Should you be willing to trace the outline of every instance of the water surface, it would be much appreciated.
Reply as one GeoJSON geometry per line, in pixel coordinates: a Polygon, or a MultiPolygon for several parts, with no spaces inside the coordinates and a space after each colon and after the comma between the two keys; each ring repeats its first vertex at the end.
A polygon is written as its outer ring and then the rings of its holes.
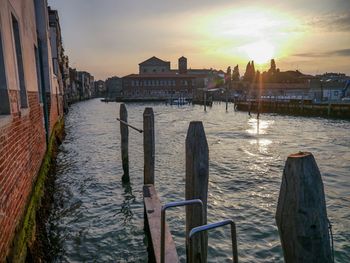
{"type": "MultiPolygon", "coordinates": [[[[267,114],[261,115],[259,120],[243,112],[234,112],[232,104],[226,113],[224,104],[216,104],[206,112],[199,106],[186,106],[180,107],[161,104],[127,104],[129,122],[142,129],[142,114],[145,107],[153,107],[155,113],[156,149],[155,185],[163,203],[184,199],[185,181],[185,140],[189,122],[193,120],[203,121],[209,147],[210,165],[208,204],[208,223],[230,218],[237,223],[239,262],[284,262],[277,228],[274,219],[284,164],[289,154],[301,151],[309,151],[313,153],[321,171],[325,187],[328,216],[333,226],[336,262],[350,262],[350,256],[350,174],[350,121],[330,120],[319,118],[307,118],[267,114]]],[[[130,184],[122,184],[122,169],[120,153],[120,127],[116,120],[119,112],[119,103],[102,103],[97,99],[73,104],[66,119],[66,137],[58,156],[55,201],[48,227],[54,248],[55,262],[147,262],[146,241],[143,230],[142,186],[143,182],[143,136],[135,131],[129,129],[130,184]]],[[[209,233],[209,251],[208,262],[230,262],[231,254],[228,229],[219,229],[209,233]]],[[[173,233],[181,261],[185,263],[184,226],[184,208],[168,212],[168,222],[173,233]]]]}

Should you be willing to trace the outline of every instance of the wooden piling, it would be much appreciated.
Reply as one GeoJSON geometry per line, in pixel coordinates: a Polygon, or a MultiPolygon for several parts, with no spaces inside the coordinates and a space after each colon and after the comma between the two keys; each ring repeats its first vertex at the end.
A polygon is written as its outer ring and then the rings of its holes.
{"type": "Polygon", "coordinates": [[[146,108],[143,114],[143,119],[144,141],[144,184],[154,184],[154,175],[155,155],[155,144],[154,121],[154,116],[153,109],[151,108],[146,108]]]}
{"type": "MultiPolygon", "coordinates": [[[[128,148],[128,134],[129,136],[128,126],[120,122],[121,142],[121,148],[122,164],[124,173],[122,177],[122,181],[125,182],[129,182],[129,167],[128,148]]],[[[126,107],[124,103],[120,105],[120,120],[124,121],[126,124],[128,116],[126,107]]]]}
{"type": "Polygon", "coordinates": [[[284,257],[286,263],[297,262],[301,263],[314,262],[332,262],[330,239],[328,229],[328,223],[325,198],[324,189],[321,175],[314,158],[311,153],[302,153],[290,155],[287,160],[284,169],[276,214],[276,220],[282,245],[284,257]]]}
{"type": "Polygon", "coordinates": [[[228,92],[227,87],[225,93],[226,97],[225,99],[226,101],[226,113],[228,110],[228,92]]]}
{"type": "MultiPolygon", "coordinates": [[[[208,189],[209,167],[209,153],[207,141],[202,122],[195,121],[197,122],[191,122],[187,133],[186,142],[186,191],[185,189],[186,200],[195,199],[200,199],[203,203],[203,213],[204,224],[207,224],[207,199],[208,189]]],[[[207,262],[207,253],[208,241],[206,233],[202,233],[193,239],[193,258],[188,257],[188,262],[192,263],[207,262]]],[[[186,234],[187,256],[188,254],[188,249],[189,241],[187,238],[192,228],[202,225],[201,219],[199,215],[201,213],[201,209],[197,206],[186,206],[186,234]]]]}

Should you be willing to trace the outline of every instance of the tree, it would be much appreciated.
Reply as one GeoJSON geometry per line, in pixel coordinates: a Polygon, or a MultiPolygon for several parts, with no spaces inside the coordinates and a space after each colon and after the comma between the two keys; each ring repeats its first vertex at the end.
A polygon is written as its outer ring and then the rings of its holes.
{"type": "Polygon", "coordinates": [[[227,83],[231,81],[231,68],[230,65],[227,69],[225,76],[225,82],[227,83]]]}
{"type": "Polygon", "coordinates": [[[258,70],[257,69],[255,76],[255,82],[259,83],[261,75],[260,71],[258,70]]]}
{"type": "Polygon", "coordinates": [[[268,72],[274,74],[276,71],[276,64],[274,59],[271,59],[270,66],[270,68],[268,72]]]}
{"type": "Polygon", "coordinates": [[[249,61],[246,67],[246,71],[243,78],[244,78],[245,81],[254,81],[255,74],[255,70],[254,61],[251,62],[249,61]]]}
{"type": "Polygon", "coordinates": [[[251,71],[252,79],[254,79],[255,75],[255,70],[254,61],[252,61],[251,64],[251,71]]]}
{"type": "Polygon", "coordinates": [[[238,81],[240,78],[239,67],[237,64],[234,68],[233,72],[232,73],[232,80],[234,81],[238,81]]]}

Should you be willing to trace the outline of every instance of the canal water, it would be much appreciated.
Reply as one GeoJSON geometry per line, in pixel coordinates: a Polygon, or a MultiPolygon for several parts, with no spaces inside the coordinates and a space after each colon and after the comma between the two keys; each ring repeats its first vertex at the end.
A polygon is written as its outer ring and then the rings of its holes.
{"type": "MultiPolygon", "coordinates": [[[[244,112],[234,112],[232,104],[226,113],[224,104],[215,104],[205,112],[201,106],[188,105],[179,107],[162,104],[127,104],[129,122],[142,129],[142,114],[145,107],[153,107],[155,113],[156,149],[155,184],[163,203],[184,199],[185,181],[185,140],[189,122],[193,120],[203,121],[209,147],[210,165],[208,207],[208,223],[230,218],[237,223],[239,262],[283,262],[281,246],[274,218],[284,164],[289,154],[301,151],[309,151],[313,153],[321,171],[325,188],[328,216],[333,226],[335,253],[336,262],[350,262],[350,122],[346,121],[262,114],[259,121],[254,116],[250,117],[244,112]]],[[[120,128],[116,119],[119,113],[119,103],[103,103],[96,99],[72,105],[66,119],[66,136],[57,159],[56,189],[52,212],[47,227],[49,231],[54,262],[147,262],[146,241],[143,229],[143,210],[142,197],[143,175],[143,136],[135,131],[129,130],[130,185],[122,184],[122,169],[120,153],[120,128]]],[[[230,262],[231,255],[229,233],[228,229],[219,229],[209,233],[209,245],[208,262],[230,262]]],[[[173,234],[181,261],[185,263],[184,226],[184,208],[168,212],[168,222],[173,234]]]]}

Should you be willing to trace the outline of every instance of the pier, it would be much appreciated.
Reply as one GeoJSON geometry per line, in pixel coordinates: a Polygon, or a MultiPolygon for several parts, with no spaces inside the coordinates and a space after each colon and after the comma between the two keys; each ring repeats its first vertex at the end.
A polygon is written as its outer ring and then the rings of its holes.
{"type": "Polygon", "coordinates": [[[253,100],[251,101],[239,101],[235,102],[236,108],[237,110],[241,111],[267,113],[273,113],[293,115],[299,116],[322,117],[340,118],[345,119],[350,119],[350,104],[348,103],[317,103],[298,101],[263,101],[253,100]]]}

